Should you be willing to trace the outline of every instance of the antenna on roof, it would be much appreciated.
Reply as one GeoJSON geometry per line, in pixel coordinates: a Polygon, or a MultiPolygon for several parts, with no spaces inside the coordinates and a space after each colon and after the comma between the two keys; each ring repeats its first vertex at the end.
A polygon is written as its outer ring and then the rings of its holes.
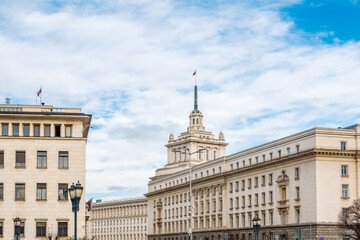
{"type": "Polygon", "coordinates": [[[10,103],[10,98],[5,98],[5,102],[8,106],[10,103]]]}

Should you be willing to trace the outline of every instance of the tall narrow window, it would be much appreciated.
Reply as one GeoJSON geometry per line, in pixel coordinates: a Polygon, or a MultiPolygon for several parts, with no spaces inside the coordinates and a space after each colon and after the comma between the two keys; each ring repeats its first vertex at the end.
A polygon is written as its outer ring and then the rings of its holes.
{"type": "Polygon", "coordinates": [[[60,137],[61,135],[61,126],[59,125],[55,125],[55,137],[60,137]]]}
{"type": "Polygon", "coordinates": [[[295,179],[299,179],[300,177],[300,169],[299,168],[295,168],[295,179]]]}
{"type": "Polygon", "coordinates": [[[347,146],[346,142],[341,142],[341,150],[344,150],[342,151],[347,150],[347,146]]]}
{"type": "Polygon", "coordinates": [[[58,236],[67,236],[68,234],[68,223],[66,222],[58,222],[58,236]]]}
{"type": "Polygon", "coordinates": [[[29,128],[29,124],[24,124],[23,127],[23,136],[28,137],[29,135],[29,131],[30,133],[29,128]]]}
{"type": "Polygon", "coordinates": [[[263,162],[265,162],[266,158],[266,157],[267,156],[263,155],[262,154],[263,162]]]}
{"type": "Polygon", "coordinates": [[[39,137],[40,135],[40,125],[36,124],[35,126],[34,124],[34,135],[35,137],[39,137]]]}
{"type": "Polygon", "coordinates": [[[300,151],[300,146],[298,145],[296,145],[296,150],[298,154],[300,151]]]}
{"type": "Polygon", "coordinates": [[[348,196],[348,185],[344,185],[346,184],[342,185],[342,196],[343,198],[347,198],[348,196]]]}
{"type": "Polygon", "coordinates": [[[65,128],[65,137],[71,137],[72,135],[72,126],[70,125],[66,125],[65,128]]]}
{"type": "Polygon", "coordinates": [[[8,136],[8,124],[6,123],[7,124],[2,124],[2,136],[8,136]]]}
{"type": "Polygon", "coordinates": [[[273,174],[269,174],[269,185],[272,185],[273,181],[273,174]]]}
{"type": "Polygon", "coordinates": [[[216,151],[213,151],[213,159],[216,159],[216,151]]]}
{"type": "Polygon", "coordinates": [[[25,200],[25,184],[15,184],[15,200],[25,200]]]}
{"type": "MultiPolygon", "coordinates": [[[[342,165],[341,168],[341,175],[344,176],[348,176],[348,166],[346,165],[342,165]]],[[[1,162],[1,158],[0,160],[1,162]]]]}
{"type": "Polygon", "coordinates": [[[4,167],[4,151],[0,151],[0,167],[4,167]]]}
{"type": "Polygon", "coordinates": [[[44,125],[44,136],[46,137],[50,137],[50,125],[46,124],[48,125],[44,125]]]}
{"type": "Polygon", "coordinates": [[[46,184],[47,183],[37,183],[37,198],[35,199],[40,200],[46,200],[47,193],[46,184]]]}
{"type": "Polygon", "coordinates": [[[16,162],[15,167],[24,168],[25,166],[25,151],[16,151],[16,162]]]}
{"type": "Polygon", "coordinates": [[[296,192],[296,200],[299,200],[300,198],[300,188],[298,187],[295,188],[296,192]]]}
{"type": "Polygon", "coordinates": [[[206,150],[206,160],[209,160],[209,150],[206,150]]]}
{"type": "Polygon", "coordinates": [[[68,168],[68,152],[66,151],[60,151],[59,154],[59,168],[68,168]]]}
{"type": "Polygon", "coordinates": [[[287,154],[290,155],[290,148],[287,148],[287,154]]]}
{"type": "Polygon", "coordinates": [[[12,125],[13,127],[13,136],[19,136],[19,124],[14,124],[12,125]]]}
{"type": "Polygon", "coordinates": [[[3,237],[3,222],[0,222],[0,237],[3,237]]]}
{"type": "Polygon", "coordinates": [[[281,158],[281,150],[278,150],[278,157],[281,158]]]}
{"type": "Polygon", "coordinates": [[[0,200],[3,200],[3,196],[4,188],[3,183],[0,183],[0,200]]]}
{"type": "Polygon", "coordinates": [[[252,159],[250,157],[249,162],[250,167],[252,164],[252,159]]]}
{"type": "Polygon", "coordinates": [[[199,159],[201,159],[201,151],[199,151],[199,159]]]}
{"type": "Polygon", "coordinates": [[[300,224],[300,209],[298,208],[296,208],[296,223],[299,224],[300,224]]]}
{"type": "Polygon", "coordinates": [[[47,152],[45,151],[38,151],[37,154],[37,168],[46,168],[47,166],[47,152]]]}
{"type": "Polygon", "coordinates": [[[36,236],[42,237],[40,236],[46,236],[46,222],[37,222],[36,225],[36,236]]]}
{"type": "Polygon", "coordinates": [[[269,203],[273,203],[273,193],[271,190],[269,193],[269,203]]]}
{"type": "Polygon", "coordinates": [[[270,160],[273,160],[273,153],[271,151],[270,156],[270,160]]]}

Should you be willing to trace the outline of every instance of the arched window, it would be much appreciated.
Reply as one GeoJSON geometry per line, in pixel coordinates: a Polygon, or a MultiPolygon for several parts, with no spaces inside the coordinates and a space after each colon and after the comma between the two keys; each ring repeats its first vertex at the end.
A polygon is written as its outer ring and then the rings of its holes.
{"type": "Polygon", "coordinates": [[[193,119],[193,124],[195,124],[195,119],[193,119]]]}
{"type": "Polygon", "coordinates": [[[196,121],[197,125],[199,122],[197,118],[196,121]]]}

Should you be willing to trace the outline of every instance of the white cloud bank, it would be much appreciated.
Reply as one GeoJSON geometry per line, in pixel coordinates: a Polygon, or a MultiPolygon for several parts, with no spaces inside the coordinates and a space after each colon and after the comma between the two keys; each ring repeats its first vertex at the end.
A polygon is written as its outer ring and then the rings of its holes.
{"type": "Polygon", "coordinates": [[[108,1],[104,3],[94,0],[82,5],[75,1],[59,6],[51,2],[35,1],[14,2],[6,1],[0,4],[0,63],[1,83],[0,96],[9,96],[18,103],[33,104],[35,100],[35,92],[42,84],[45,102],[55,106],[82,107],[84,112],[93,114],[95,128],[91,130],[88,144],[87,183],[88,196],[136,196],[146,192],[148,177],[153,176],[155,169],[164,165],[166,161],[166,143],[171,132],[176,135],[186,130],[189,114],[192,109],[192,71],[197,68],[199,88],[199,106],[205,116],[205,126],[216,134],[222,129],[229,144],[228,153],[233,153],[252,146],[315,126],[337,127],[359,122],[360,42],[350,42],[337,45],[328,45],[320,42],[312,43],[297,36],[293,22],[280,19],[279,9],[282,5],[281,1],[265,5],[255,6],[249,3],[237,4],[217,3],[210,6],[182,5],[180,1],[108,1]]]}

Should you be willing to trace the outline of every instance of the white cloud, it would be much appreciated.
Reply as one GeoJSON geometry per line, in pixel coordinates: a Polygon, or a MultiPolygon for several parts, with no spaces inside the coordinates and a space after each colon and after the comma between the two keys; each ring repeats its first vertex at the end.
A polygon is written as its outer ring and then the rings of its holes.
{"type": "Polygon", "coordinates": [[[0,62],[1,84],[0,95],[13,97],[20,103],[34,104],[36,91],[42,84],[46,103],[57,106],[82,107],[85,112],[93,114],[93,122],[96,126],[90,133],[88,148],[87,191],[91,193],[105,192],[109,197],[112,193],[130,197],[146,192],[148,178],[154,174],[154,169],[166,164],[166,143],[171,132],[176,135],[186,130],[189,114],[192,109],[192,71],[197,68],[199,88],[199,106],[205,117],[205,126],[217,135],[220,130],[224,131],[226,139],[229,143],[228,154],[242,149],[318,125],[325,126],[349,125],[359,121],[359,108],[356,104],[358,98],[360,73],[360,45],[357,41],[340,45],[310,44],[293,31],[294,26],[291,20],[281,20],[278,9],[288,3],[269,1],[267,5],[246,3],[232,5],[220,2],[211,7],[185,6],[175,1],[152,1],[142,0],[135,3],[124,1],[108,1],[100,6],[96,0],[80,7],[76,1],[54,8],[49,1],[45,3],[29,1],[22,5],[11,1],[0,5],[0,16],[4,20],[0,26],[0,62]]]}

